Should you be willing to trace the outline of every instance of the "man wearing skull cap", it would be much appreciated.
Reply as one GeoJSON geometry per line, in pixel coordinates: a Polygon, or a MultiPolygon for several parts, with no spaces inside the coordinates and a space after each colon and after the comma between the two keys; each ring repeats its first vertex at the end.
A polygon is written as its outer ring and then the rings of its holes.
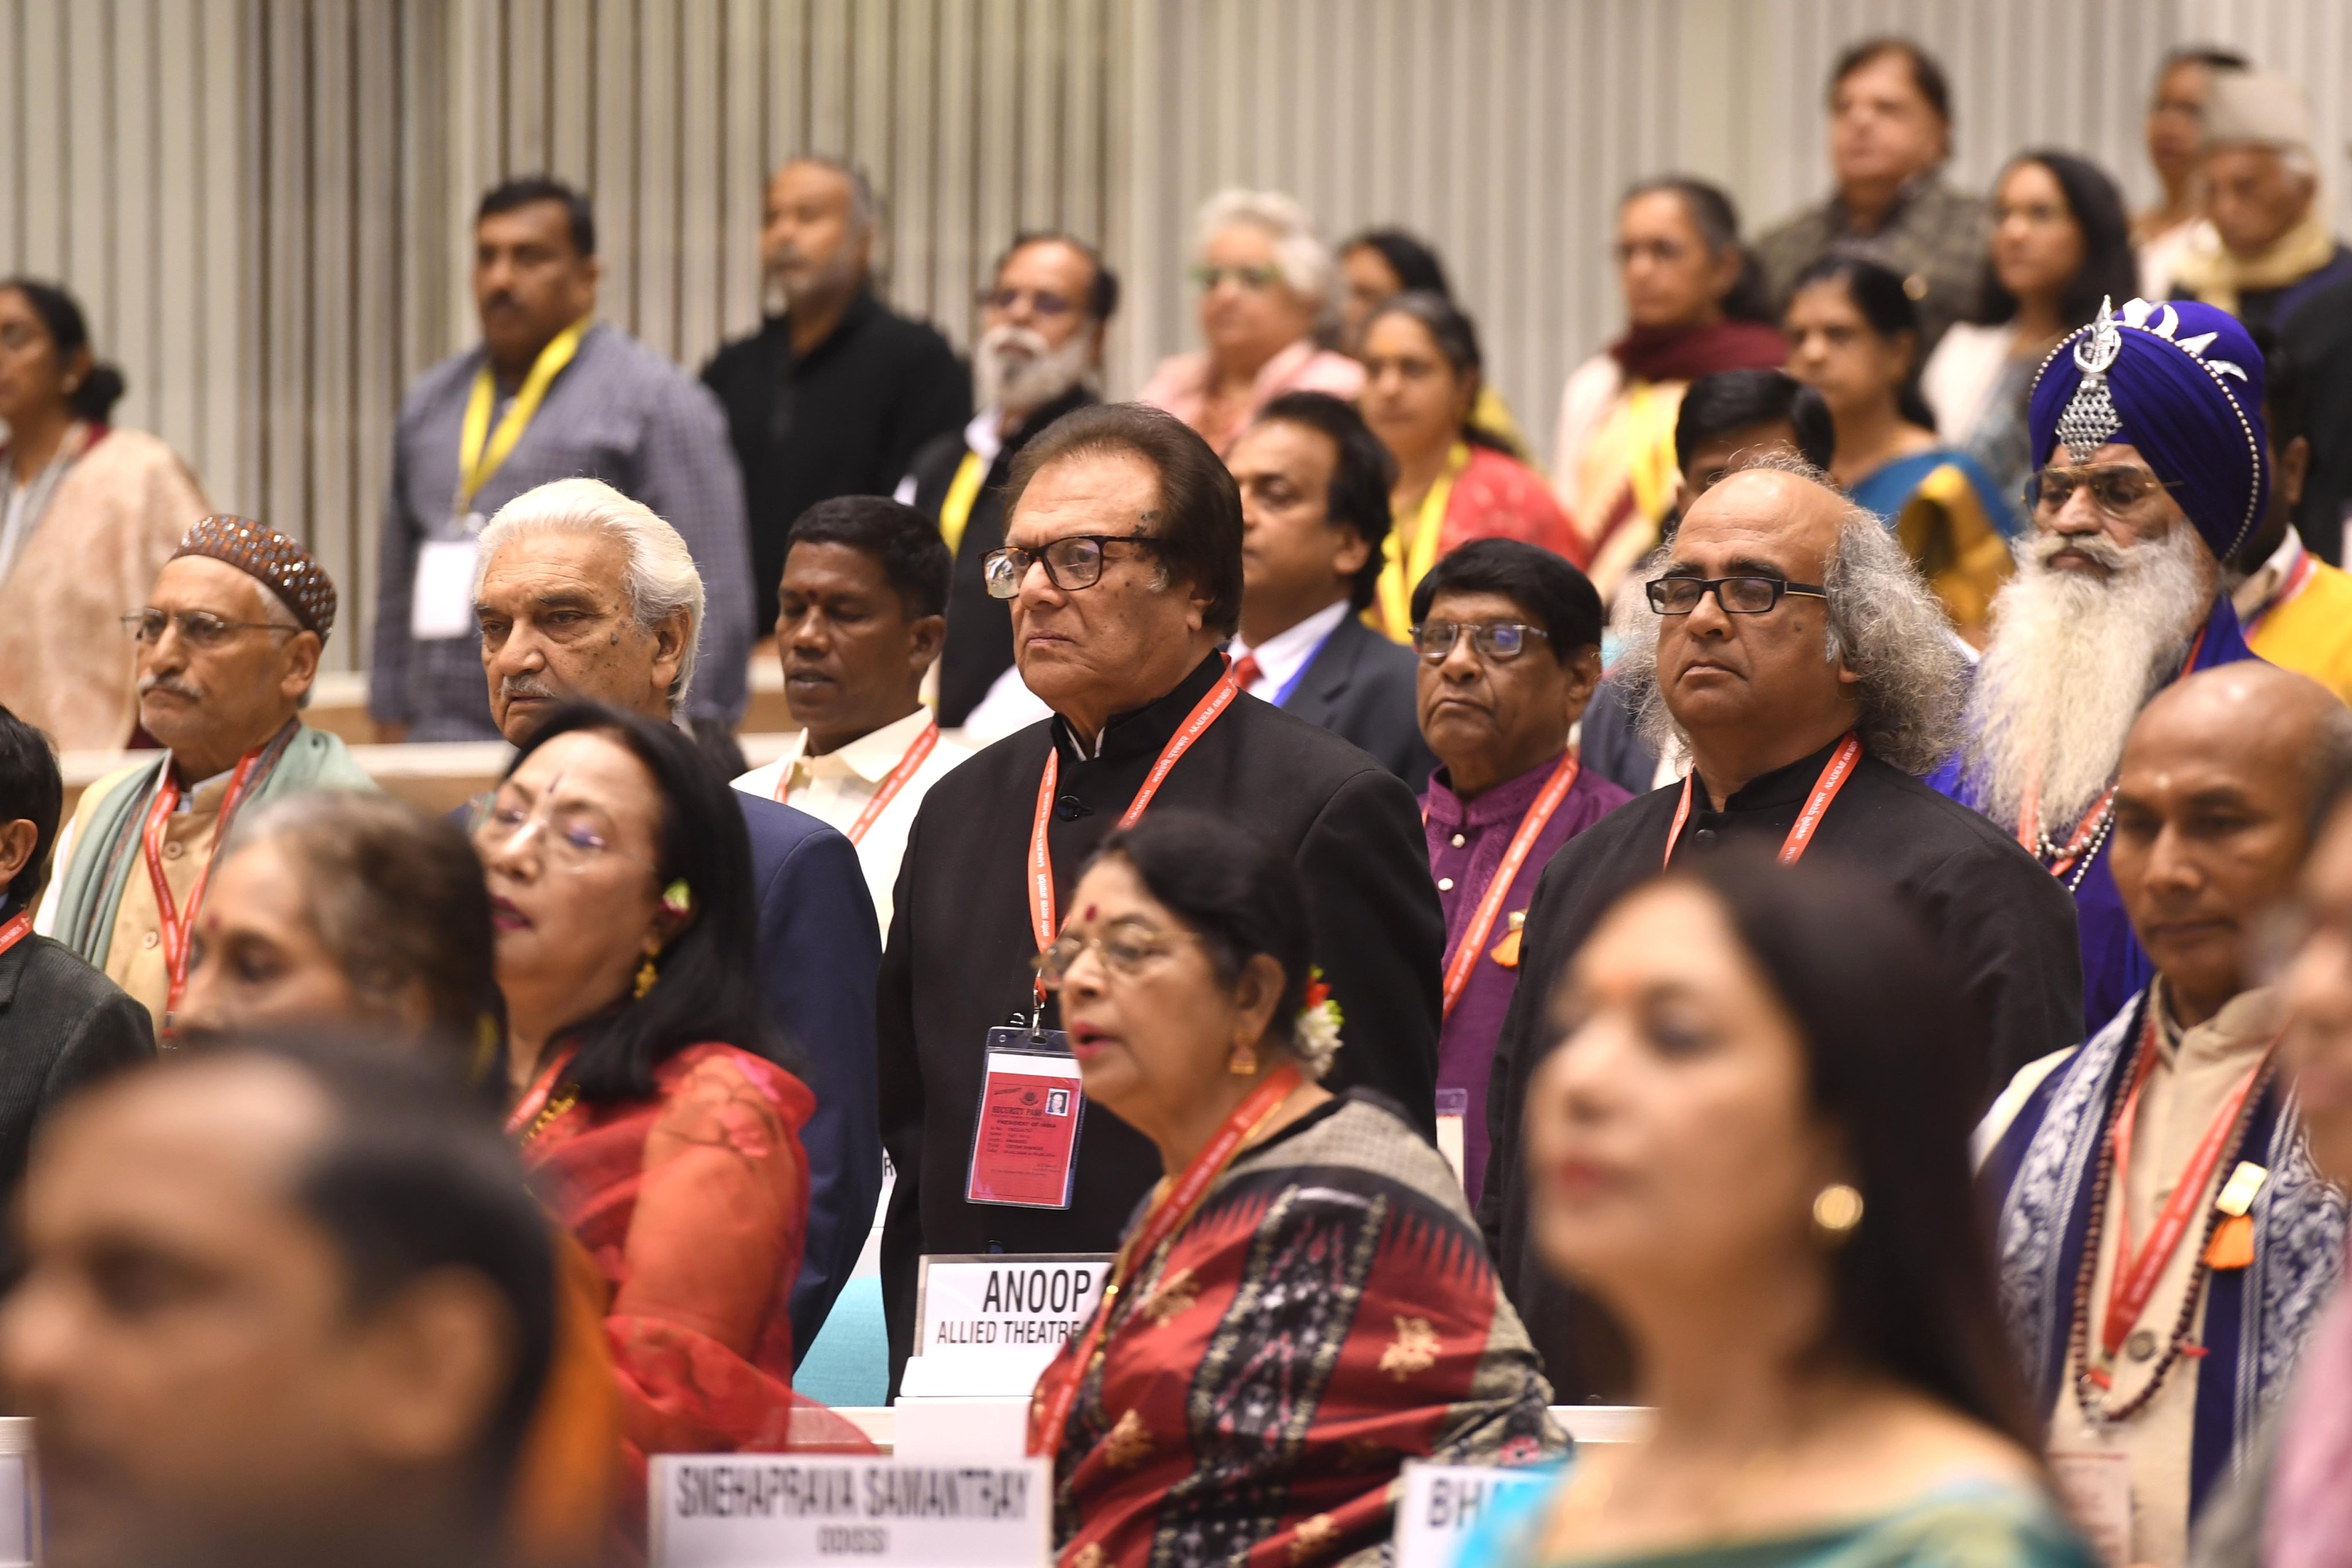
{"type": "Polygon", "coordinates": [[[48,894],[37,924],[149,1008],[163,1034],[187,973],[190,942],[213,859],[239,811],[310,788],[373,789],[338,737],[300,724],[298,711],[311,685],[338,607],[335,585],[299,543],[251,519],[217,515],[196,522],[158,576],[147,603],[124,614],[125,630],[135,643],[142,726],[165,747],[163,755],[102,778],[83,792],[58,854],[65,869],[48,894]]]}
{"type": "Polygon", "coordinates": [[[2134,721],[2152,696],[2187,674],[2252,657],[2224,586],[2222,567],[2263,516],[2272,476],[2263,415],[2264,363],[2246,330],[2228,313],[2194,300],[2157,305],[2136,299],[2071,334],[2043,364],[2031,396],[2028,425],[2038,471],[2030,486],[2032,522],[2017,572],[1992,604],[1992,634],[1973,682],[1961,752],[1931,781],[2011,831],[2076,897],[2087,1033],[2098,1031],[2153,977],[2149,960],[2126,917],[2107,862],[2119,761],[2134,721]]]}

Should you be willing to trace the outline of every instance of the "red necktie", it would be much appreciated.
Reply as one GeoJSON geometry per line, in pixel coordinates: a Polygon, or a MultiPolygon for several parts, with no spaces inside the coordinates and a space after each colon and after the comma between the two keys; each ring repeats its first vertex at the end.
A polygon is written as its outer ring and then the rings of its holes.
{"type": "Polygon", "coordinates": [[[1234,663],[1233,674],[1237,685],[1244,692],[1248,692],[1262,676],[1263,671],[1259,662],[1254,654],[1244,654],[1234,663]]]}

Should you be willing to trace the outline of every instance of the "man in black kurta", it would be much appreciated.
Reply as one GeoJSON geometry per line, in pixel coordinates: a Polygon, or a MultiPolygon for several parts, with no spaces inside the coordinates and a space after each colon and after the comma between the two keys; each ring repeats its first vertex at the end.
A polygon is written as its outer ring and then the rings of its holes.
{"type": "Polygon", "coordinates": [[[1787,857],[1791,834],[1850,734],[1862,748],[1799,852],[1848,861],[1885,880],[1927,921],[1969,1005],[1986,1100],[2020,1066],[2079,1040],[2080,982],[2072,902],[2034,861],[1988,821],[1938,794],[1914,776],[1947,747],[1955,716],[1958,656],[1935,601],[1882,528],[1813,478],[1770,467],[1734,475],[1691,507],[1664,572],[1668,578],[1773,578],[1783,589],[1769,611],[1726,614],[1715,591],[1685,613],[1650,616],[1622,665],[1640,697],[1662,705],[1694,757],[1688,814],[1675,835],[1685,784],[1640,796],[1570,841],[1544,870],[1524,928],[1520,977],[1496,1050],[1489,1087],[1490,1154],[1478,1212],[1508,1293],[1529,1329],[1562,1403],[1625,1400],[1633,1375],[1622,1337],[1591,1302],[1556,1280],[1533,1252],[1522,1119],[1529,1077],[1558,1040],[1550,996],[1579,946],[1620,895],[1659,873],[1671,852],[1676,858],[1735,844],[1787,857]],[[1823,597],[1824,583],[1853,602],[1823,597]]]}
{"type": "MultiPolygon", "coordinates": [[[[1014,612],[1024,676],[1057,714],[978,754],[932,787],[908,841],[878,990],[883,1138],[898,1171],[881,1254],[894,1381],[911,1346],[917,1261],[922,1253],[1109,1251],[1161,1167],[1153,1145],[1097,1106],[1087,1110],[1071,1207],[1059,1210],[969,1204],[963,1200],[989,1028],[1027,1020],[1035,950],[1025,866],[1043,768],[1053,747],[1060,769],[1047,830],[1059,915],[1089,854],[1129,808],[1167,744],[1224,674],[1220,643],[1239,612],[1241,515],[1232,479],[1206,444],[1170,416],[1132,404],[1081,410],[1035,442],[1013,472],[1008,539],[1026,549],[1075,530],[1112,538],[1097,583],[1066,590],[1049,585],[1044,561],[1024,564],[1014,612]],[[1129,647],[1139,628],[1112,621],[1120,595],[1142,615],[1190,612],[1129,647]],[[1127,652],[1082,682],[1067,674],[1089,643],[1127,652]],[[1072,476],[1100,477],[1076,509],[1048,500],[1075,493],[1072,476]]],[[[1443,922],[1412,795],[1393,774],[1330,733],[1242,694],[1181,754],[1150,804],[1211,811],[1293,857],[1307,886],[1317,961],[1347,1019],[1330,1084],[1380,1090],[1424,1129],[1433,1126],[1443,922]]]]}

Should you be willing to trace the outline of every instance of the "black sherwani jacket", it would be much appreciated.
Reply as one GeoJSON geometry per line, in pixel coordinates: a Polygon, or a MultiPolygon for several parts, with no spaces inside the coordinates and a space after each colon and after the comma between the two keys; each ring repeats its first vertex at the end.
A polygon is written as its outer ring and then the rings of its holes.
{"type": "Polygon", "coordinates": [[[23,1176],[37,1120],[60,1098],[84,1083],[156,1054],[152,1022],[147,1010],[71,950],[44,936],[28,935],[0,956],[0,1201],[13,1194],[23,1176]]]}
{"type": "MultiPolygon", "coordinates": [[[[1987,1044],[1980,1072],[1986,1102],[2023,1064],[2081,1041],[2081,974],[2073,900],[2056,880],[1990,821],[1866,754],[1822,817],[1807,855],[1840,859],[1881,876],[1924,921],[1987,1044]]],[[[1626,1402],[1633,1374],[1622,1338],[1593,1303],[1554,1279],[1532,1249],[1521,1121],[1530,1075],[1555,1041],[1548,999],[1578,947],[1621,894],[1660,873],[1681,790],[1679,783],[1636,798],[1566,843],[1543,872],[1526,922],[1519,981],[1497,1045],[1488,1094],[1489,1159],[1477,1212],[1506,1288],[1544,1360],[1559,1402],[1626,1402]]],[[[1678,856],[1735,842],[1777,852],[1835,747],[1754,779],[1714,812],[1701,789],[1676,848],[1678,856]]]]}
{"type": "MultiPolygon", "coordinates": [[[[962,1197],[982,1084],[986,1030],[1028,1016],[1034,946],[1024,871],[1039,783],[1049,744],[1061,746],[1060,800],[1047,828],[1059,906],[1064,913],[1085,860],[1117,824],[1165,744],[1221,674],[1221,656],[1211,655],[1165,697],[1107,725],[1097,758],[1077,760],[1057,718],[1034,726],[982,751],[941,779],[925,797],[906,848],[879,982],[878,1040],[883,1141],[898,1172],[882,1242],[882,1270],[894,1385],[912,1342],[917,1260],[922,1253],[1108,1251],[1161,1168],[1155,1146],[1098,1106],[1087,1110],[1072,1207],[1060,1211],[967,1204],[962,1197]]],[[[1413,798],[1403,783],[1354,747],[1258,699],[1243,695],[1202,734],[1167,776],[1149,809],[1185,808],[1216,814],[1292,857],[1306,883],[1316,957],[1346,1019],[1330,1086],[1375,1088],[1432,1131],[1444,925],[1413,798]]]]}
{"type": "Polygon", "coordinates": [[[1418,795],[1436,763],[1418,729],[1416,656],[1350,615],[1340,621],[1300,675],[1283,706],[1285,710],[1332,731],[1379,760],[1418,795]]]}

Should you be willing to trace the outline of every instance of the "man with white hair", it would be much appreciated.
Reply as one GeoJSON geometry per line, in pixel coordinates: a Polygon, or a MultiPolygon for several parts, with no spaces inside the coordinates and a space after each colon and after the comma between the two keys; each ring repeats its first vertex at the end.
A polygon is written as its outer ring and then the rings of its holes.
{"type": "Polygon", "coordinates": [[[836,159],[807,153],[783,163],[767,183],[760,254],[769,291],[784,308],[751,334],[724,345],[701,372],[723,403],[744,479],[757,628],[772,630],[791,526],[811,505],[840,495],[888,495],[925,444],[961,426],[971,413],[968,380],[951,347],[934,327],[894,314],[872,293],[871,265],[879,224],[877,199],[864,171],[836,159]]]}
{"type": "Polygon", "coordinates": [[[1946,753],[1958,710],[1962,656],[1936,600],[1889,531],[1800,459],[1768,457],[1730,475],[1695,500],[1619,628],[1628,644],[1618,667],[1654,743],[1682,742],[1692,760],[1685,779],[1628,802],[1569,841],[1543,870],[1522,933],[1519,977],[1490,1069],[1486,1120],[1490,1147],[1479,1214],[1508,1293],[1536,1342],[1562,1403],[1628,1395],[1631,1367],[1616,1332],[1549,1272],[1530,1242],[1529,1190],[1538,1176],[1522,1160],[1521,1113],[1530,1075],[1558,1038],[1550,1012],[1553,988],[1578,946],[1619,896],[1685,856],[1739,847],[1790,862],[1812,852],[1857,864],[1889,883],[1934,933],[1986,1050],[1976,1068],[1987,1097],[2019,1067],[2080,1039],[2079,984],[2068,901],[2005,833],[1914,778],[1946,753]]]}
{"type": "MultiPolygon", "coordinates": [[[[650,509],[594,479],[567,479],[542,486],[508,503],[483,530],[475,604],[491,710],[507,738],[520,744],[560,703],[580,697],[668,722],[680,713],[693,682],[705,588],[683,539],[650,509]]],[[[880,1197],[881,1162],[877,1105],[874,997],[880,935],[855,849],[842,834],[811,816],[772,800],[731,790],[750,832],[760,914],[757,944],[762,984],[774,1018],[803,1052],[818,1107],[801,1134],[809,1159],[810,1207],[802,1270],[790,1300],[796,1354],[804,1355],[855,1264],[880,1197]]]]}
{"type": "Polygon", "coordinates": [[[2241,71],[2214,74],[2205,112],[2201,166],[2210,228],[2195,235],[2175,267],[2176,294],[2220,308],[2252,326],[2274,327],[2312,297],[2352,278],[2352,253],[2336,239],[2321,193],[2311,111],[2300,84],[2279,72],[2241,71]]]}
{"type": "Polygon", "coordinates": [[[1175,413],[1223,455],[1264,406],[1284,392],[1318,390],[1351,402],[1365,384],[1363,369],[1353,359],[1318,348],[1312,333],[1330,305],[1335,263],[1300,204],[1282,193],[1227,189],[1209,198],[1196,219],[1196,259],[1191,276],[1201,291],[1198,319],[1205,350],[1171,357],[1161,363],[1136,400],[1175,413]]]}
{"type": "Polygon", "coordinates": [[[2137,299],[2071,334],[2042,365],[2028,406],[2032,455],[2042,466],[2030,485],[2032,531],[2021,546],[2018,570],[1992,604],[1991,635],[1969,698],[1963,746],[1934,782],[2012,833],[2076,899],[2086,1032],[2096,1033],[2154,974],[2124,909],[2105,858],[2114,822],[2116,774],[2131,726],[2150,696],[2186,673],[2251,657],[2221,569],[2265,514],[2271,481],[2262,356],[2242,325],[2221,309],[2194,301],[2154,306],[2137,299]]]}
{"type": "Polygon", "coordinates": [[[932,518],[951,555],[946,640],[940,657],[938,716],[942,727],[960,727],[1013,662],[1012,620],[1005,602],[988,594],[982,563],[1003,541],[1003,492],[1013,461],[1028,440],[1065,413],[1099,400],[1093,384],[1101,370],[1108,325],[1118,303],[1118,279],[1094,247],[1064,232],[1036,231],[1017,235],[999,260],[985,296],[982,334],[975,346],[972,380],[978,411],[961,431],[938,436],[918,453],[894,497],[932,518]]]}

